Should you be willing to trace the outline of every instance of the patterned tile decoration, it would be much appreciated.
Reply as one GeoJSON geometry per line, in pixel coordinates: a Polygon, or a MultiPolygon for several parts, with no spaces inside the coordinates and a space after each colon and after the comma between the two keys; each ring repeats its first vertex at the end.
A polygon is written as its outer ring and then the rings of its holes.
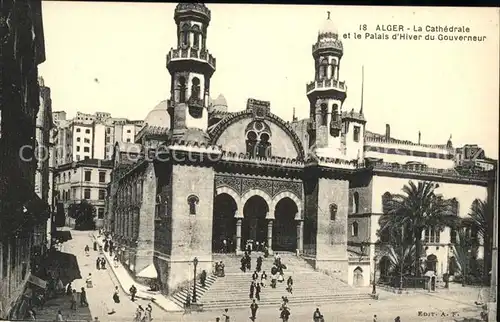
{"type": "Polygon", "coordinates": [[[215,175],[215,184],[216,188],[224,186],[228,186],[242,196],[248,191],[252,189],[260,189],[273,197],[282,192],[288,191],[296,195],[302,201],[302,183],[300,182],[277,180],[262,178],[251,178],[228,175],[215,175]]]}

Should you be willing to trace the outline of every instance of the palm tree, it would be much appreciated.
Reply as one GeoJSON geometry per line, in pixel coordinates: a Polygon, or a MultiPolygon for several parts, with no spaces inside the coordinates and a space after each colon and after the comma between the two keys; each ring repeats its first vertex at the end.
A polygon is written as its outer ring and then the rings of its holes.
{"type": "Polygon", "coordinates": [[[403,186],[402,190],[404,194],[399,194],[391,195],[391,197],[387,202],[386,216],[381,216],[379,234],[386,233],[392,234],[403,226],[407,232],[405,242],[411,241],[411,244],[415,244],[414,263],[415,276],[420,276],[420,260],[422,253],[422,232],[427,228],[432,227],[439,231],[446,226],[455,227],[457,223],[457,218],[452,211],[451,202],[442,198],[442,197],[434,192],[440,186],[436,183],[430,182],[419,182],[416,184],[410,180],[408,184],[403,186]]]}
{"type": "Polygon", "coordinates": [[[466,274],[466,270],[470,260],[470,256],[469,254],[472,245],[470,239],[464,230],[459,230],[457,234],[456,242],[452,246],[452,251],[454,255],[454,259],[459,272],[462,276],[462,285],[465,285],[466,274]]]}
{"type": "Polygon", "coordinates": [[[476,231],[479,238],[483,240],[484,252],[484,274],[483,278],[486,283],[489,279],[488,276],[490,271],[492,239],[493,215],[493,207],[489,200],[484,201],[479,199],[475,199],[472,204],[470,210],[469,215],[470,221],[464,225],[471,228],[476,231]]]}

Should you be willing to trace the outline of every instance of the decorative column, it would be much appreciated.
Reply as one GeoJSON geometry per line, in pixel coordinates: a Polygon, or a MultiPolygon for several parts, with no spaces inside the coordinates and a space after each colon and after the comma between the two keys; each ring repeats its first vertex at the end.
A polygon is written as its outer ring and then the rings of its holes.
{"type": "Polygon", "coordinates": [[[238,254],[239,251],[241,251],[241,234],[242,222],[242,218],[237,218],[236,223],[236,253],[238,254]]]}
{"type": "Polygon", "coordinates": [[[304,226],[303,224],[303,220],[298,220],[297,223],[297,251],[298,249],[297,255],[300,255],[302,252],[303,254],[303,230],[304,226]]]}
{"type": "Polygon", "coordinates": [[[269,248],[269,253],[271,254],[273,253],[272,248],[272,238],[273,224],[273,220],[271,219],[269,219],[268,224],[267,242],[268,250],[269,248]]]}

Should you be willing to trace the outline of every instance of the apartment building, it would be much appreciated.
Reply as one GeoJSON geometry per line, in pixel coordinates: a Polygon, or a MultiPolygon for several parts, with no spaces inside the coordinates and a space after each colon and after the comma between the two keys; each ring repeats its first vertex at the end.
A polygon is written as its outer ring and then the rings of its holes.
{"type": "Polygon", "coordinates": [[[101,228],[103,225],[105,210],[105,204],[107,192],[106,188],[110,180],[112,165],[112,160],[89,159],[85,159],[75,162],[69,163],[59,166],[55,178],[55,182],[57,193],[57,203],[62,205],[66,218],[66,225],[71,227],[74,226],[74,220],[68,217],[68,207],[74,203],[80,203],[83,199],[96,207],[96,227],[101,228]]]}
{"type": "Polygon", "coordinates": [[[112,157],[114,144],[117,142],[134,142],[136,133],[142,128],[144,121],[133,121],[123,118],[113,118],[110,113],[104,112],[97,112],[93,114],[89,114],[78,112],[75,117],[71,119],[67,119],[66,112],[62,111],[54,112],[54,121],[58,129],[58,133],[55,144],[56,148],[56,162],[57,166],[77,161],[88,159],[105,159],[110,160],[112,157]]]}

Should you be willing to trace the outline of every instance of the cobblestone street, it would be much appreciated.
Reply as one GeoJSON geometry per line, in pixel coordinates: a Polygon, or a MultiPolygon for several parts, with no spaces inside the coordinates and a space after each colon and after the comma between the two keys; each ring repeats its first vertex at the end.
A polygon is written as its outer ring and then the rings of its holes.
{"type": "MultiPolygon", "coordinates": [[[[480,309],[473,304],[478,294],[476,290],[469,288],[461,289],[457,286],[448,293],[418,294],[400,296],[382,291],[378,301],[362,301],[343,304],[320,305],[319,308],[325,317],[325,321],[371,321],[375,313],[379,321],[394,321],[395,316],[400,316],[402,321],[449,321],[460,320],[466,317],[478,317],[480,309]]],[[[90,232],[71,230],[72,239],[63,243],[62,252],[76,255],[78,265],[76,269],[82,277],[77,279],[73,282],[73,288],[79,289],[85,286],[85,278],[90,272],[93,277],[94,288],[86,289],[90,308],[78,308],[75,313],[70,310],[69,300],[66,296],[48,302],[42,314],[38,316],[40,321],[53,321],[58,309],[62,310],[63,315],[67,321],[88,321],[92,318],[98,317],[100,321],[132,321],[137,305],[147,306],[148,301],[140,299],[133,303],[122,291],[119,282],[108,264],[106,270],[97,270],[94,263],[99,253],[91,250],[89,257],[85,256],[84,249],[86,244],[92,249],[93,240],[90,232]],[[121,303],[115,305],[112,298],[114,287],[119,286],[121,303]],[[116,314],[108,315],[111,308],[115,308],[116,314]]],[[[216,316],[221,318],[223,311],[212,311],[187,314],[166,312],[153,303],[153,321],[190,321],[194,322],[215,321],[216,316]]],[[[290,322],[310,321],[314,310],[317,306],[311,305],[296,307],[291,307],[291,313],[290,322]]],[[[279,313],[278,308],[260,308],[257,314],[257,321],[279,321],[279,313]]],[[[250,309],[245,309],[234,310],[228,307],[231,321],[250,321],[250,309]]],[[[68,272],[69,275],[75,274],[68,272]]]]}

